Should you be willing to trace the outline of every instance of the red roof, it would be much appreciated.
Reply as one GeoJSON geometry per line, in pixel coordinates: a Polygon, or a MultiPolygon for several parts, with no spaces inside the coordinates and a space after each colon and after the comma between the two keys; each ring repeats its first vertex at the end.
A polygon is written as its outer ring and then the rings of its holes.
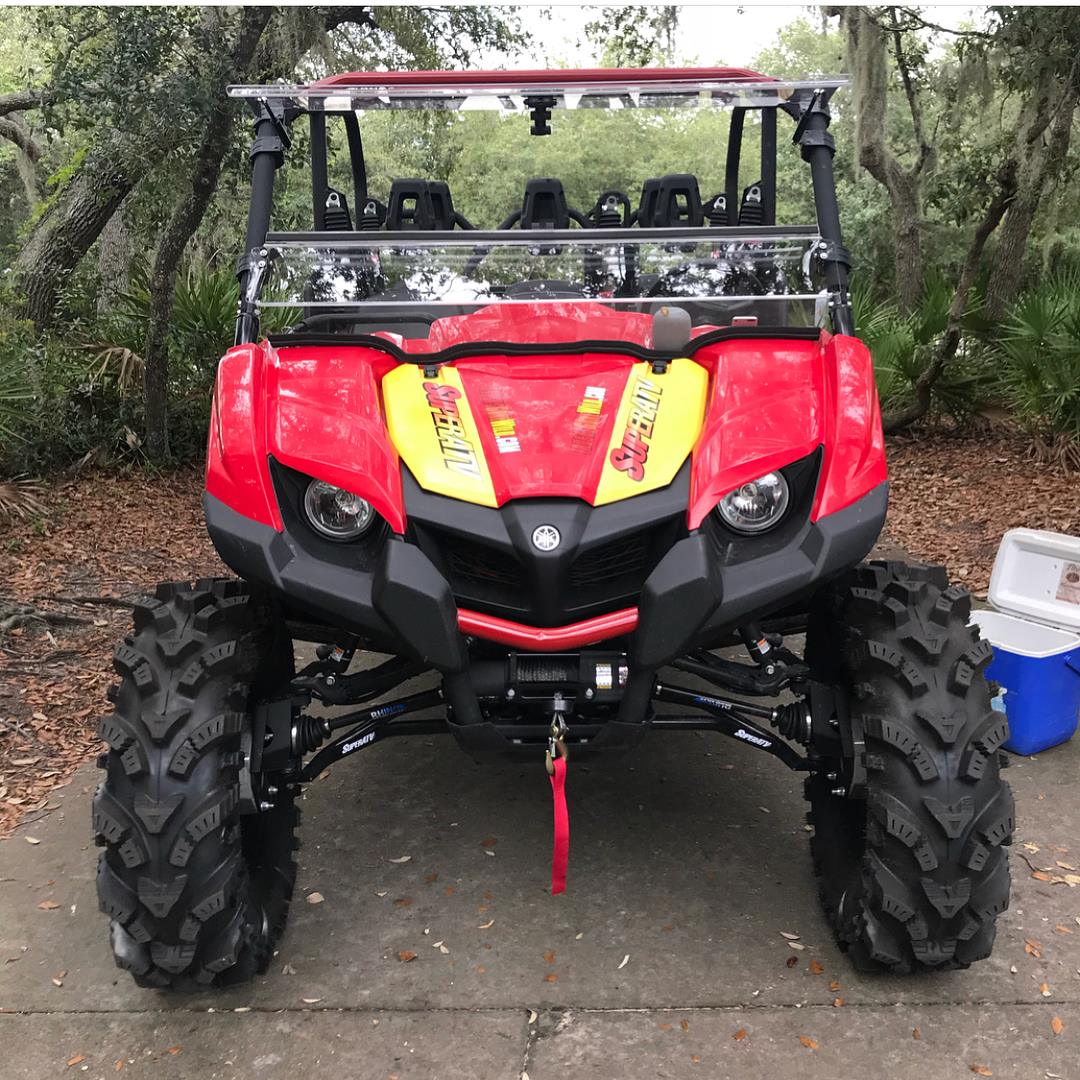
{"type": "Polygon", "coordinates": [[[772,78],[747,69],[735,68],[596,68],[588,69],[447,71],[349,72],[329,77],[313,83],[312,87],[383,86],[423,87],[487,86],[546,87],[567,87],[583,84],[628,84],[685,82],[689,84],[723,82],[774,82],[772,78]]]}

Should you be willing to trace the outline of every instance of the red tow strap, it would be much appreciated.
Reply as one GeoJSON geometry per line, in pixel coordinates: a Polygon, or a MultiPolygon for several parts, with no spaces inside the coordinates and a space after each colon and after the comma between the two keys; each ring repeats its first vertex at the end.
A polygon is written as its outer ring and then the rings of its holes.
{"type": "Polygon", "coordinates": [[[552,896],[565,892],[569,847],[569,822],[565,791],[567,764],[566,758],[560,755],[553,759],[553,770],[550,779],[553,795],[554,823],[554,839],[552,863],[552,896]]]}

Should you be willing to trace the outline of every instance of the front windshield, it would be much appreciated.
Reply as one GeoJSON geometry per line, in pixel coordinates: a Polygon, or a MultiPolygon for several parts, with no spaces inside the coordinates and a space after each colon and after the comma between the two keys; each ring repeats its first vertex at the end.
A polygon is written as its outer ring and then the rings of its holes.
{"type": "MultiPolygon", "coordinates": [[[[379,238],[326,245],[323,239],[276,240],[256,260],[263,270],[250,281],[251,298],[261,309],[296,308],[302,315],[292,332],[316,329],[341,333],[403,333],[409,337],[427,337],[434,322],[442,319],[522,305],[560,319],[604,310],[649,316],[664,306],[686,310],[693,328],[733,325],[808,326],[820,324],[826,303],[817,256],[819,240],[812,230],[697,230],[665,230],[663,238],[576,233],[488,234],[481,238],[379,238]]],[[[502,319],[505,326],[526,325],[527,319],[502,319]]]]}

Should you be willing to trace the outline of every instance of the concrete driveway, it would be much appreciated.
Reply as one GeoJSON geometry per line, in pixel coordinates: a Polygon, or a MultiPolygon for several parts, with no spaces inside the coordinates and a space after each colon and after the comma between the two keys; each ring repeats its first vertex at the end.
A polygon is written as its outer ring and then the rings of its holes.
{"type": "Polygon", "coordinates": [[[280,952],[267,974],[245,988],[190,998],[139,990],[113,965],[94,895],[95,861],[88,820],[97,771],[88,766],[51,799],[56,808],[0,844],[0,1074],[6,1080],[64,1075],[182,1077],[341,1077],[376,1080],[728,1077],[746,1080],[798,1077],[1080,1078],[1080,888],[1035,880],[1023,855],[1037,868],[1080,865],[1080,742],[1014,763],[1009,772],[1020,815],[1012,908],[1001,921],[995,957],[967,972],[909,979],[859,977],[832,944],[818,905],[808,852],[800,779],[760,752],[712,734],[658,735],[628,757],[570,764],[572,843],[568,893],[549,897],[551,795],[542,764],[473,763],[446,737],[390,740],[337,765],[305,793],[297,898],[280,952]],[[796,950],[780,932],[799,935],[796,950]]]}

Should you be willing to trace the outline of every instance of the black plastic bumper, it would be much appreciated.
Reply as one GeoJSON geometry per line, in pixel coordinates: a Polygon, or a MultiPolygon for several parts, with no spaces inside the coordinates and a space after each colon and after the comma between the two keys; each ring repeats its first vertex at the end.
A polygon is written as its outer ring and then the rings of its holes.
{"type": "MultiPolygon", "coordinates": [[[[883,525],[887,504],[887,484],[882,484],[852,505],[813,523],[808,520],[760,538],[735,538],[710,523],[672,547],[648,577],[640,595],[638,628],[627,643],[631,673],[620,717],[639,721],[647,712],[655,668],[691,649],[709,646],[736,626],[797,603],[829,578],[863,558],[870,551],[883,525]]],[[[354,565],[348,563],[350,547],[340,546],[334,562],[329,562],[287,530],[283,533],[244,517],[207,492],[204,506],[209,533],[222,559],[239,575],[277,590],[291,610],[297,610],[318,623],[356,633],[380,650],[418,657],[445,674],[462,675],[468,668],[468,650],[457,626],[457,607],[447,580],[420,549],[395,536],[380,540],[378,548],[356,553],[354,565]]]]}

